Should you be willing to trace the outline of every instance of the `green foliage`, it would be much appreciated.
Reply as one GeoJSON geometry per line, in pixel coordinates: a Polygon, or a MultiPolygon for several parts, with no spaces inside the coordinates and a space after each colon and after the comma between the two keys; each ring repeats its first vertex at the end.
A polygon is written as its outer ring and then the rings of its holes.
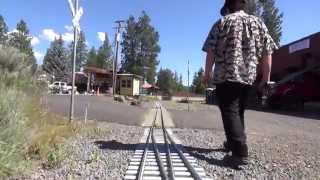
{"type": "Polygon", "coordinates": [[[13,86],[22,88],[30,85],[31,77],[30,79],[32,68],[32,67],[29,63],[27,54],[20,53],[20,51],[14,48],[10,47],[5,47],[2,45],[0,45],[0,81],[4,86],[4,87],[9,88],[13,86]]]}
{"type": "MultiPolygon", "coordinates": [[[[78,37],[77,45],[76,60],[76,71],[80,71],[80,70],[86,63],[88,59],[88,51],[86,43],[85,33],[82,31],[81,31],[78,37]]],[[[68,66],[69,71],[71,72],[72,67],[72,63],[74,51],[73,50],[74,42],[72,41],[69,45],[69,49],[68,47],[69,53],[69,57],[67,58],[68,66]]]]}
{"type": "Polygon", "coordinates": [[[0,133],[0,179],[6,179],[14,173],[21,174],[26,168],[30,168],[30,160],[37,157],[37,160],[47,160],[51,165],[55,165],[63,159],[63,149],[57,149],[64,138],[70,137],[79,131],[79,126],[75,123],[70,124],[66,121],[61,121],[61,118],[51,116],[41,108],[43,104],[40,103],[41,93],[40,86],[33,79],[32,66],[29,62],[28,55],[16,48],[0,45],[0,133]]]}
{"type": "Polygon", "coordinates": [[[51,75],[54,75],[56,80],[61,80],[65,77],[68,72],[68,67],[67,62],[68,60],[67,51],[64,47],[64,41],[63,41],[61,36],[60,35],[59,39],[56,39],[53,41],[48,49],[43,61],[43,65],[42,67],[44,71],[51,75]]]}
{"type": "Polygon", "coordinates": [[[19,92],[23,89],[29,88],[31,80],[31,66],[28,64],[27,55],[20,53],[17,49],[10,47],[4,47],[0,44],[0,74],[1,72],[0,81],[0,145],[0,177],[9,175],[12,169],[18,170],[21,166],[24,159],[22,153],[24,149],[25,138],[24,133],[26,118],[24,112],[24,106],[26,102],[26,96],[19,92]]]}
{"type": "Polygon", "coordinates": [[[278,8],[277,8],[275,4],[275,0],[249,0],[247,11],[248,13],[259,17],[263,20],[267,27],[271,36],[277,45],[278,45],[279,47],[282,34],[282,26],[283,12],[282,14],[278,8]]]}
{"type": "Polygon", "coordinates": [[[21,20],[17,25],[16,30],[17,28],[17,31],[10,34],[9,39],[9,45],[18,49],[22,53],[26,54],[28,58],[28,64],[32,66],[33,73],[36,69],[36,61],[31,44],[31,40],[32,38],[30,34],[29,30],[25,21],[21,20]]]}
{"type": "Polygon", "coordinates": [[[160,90],[167,93],[171,93],[175,90],[175,86],[174,73],[169,69],[162,69],[162,67],[158,73],[157,80],[157,85],[159,86],[160,90]]]}
{"type": "Polygon", "coordinates": [[[46,164],[47,168],[55,168],[61,165],[61,164],[66,157],[67,155],[66,148],[61,145],[56,145],[55,147],[50,150],[47,156],[47,162],[46,164]]]}
{"type": "Polygon", "coordinates": [[[269,32],[271,36],[274,40],[277,45],[278,45],[279,47],[282,34],[282,23],[283,13],[280,13],[279,9],[276,7],[275,6],[275,1],[273,0],[261,0],[262,2],[263,11],[261,15],[261,16],[265,23],[268,28],[269,32]]]}
{"type": "Polygon", "coordinates": [[[102,45],[101,46],[98,50],[98,52],[93,46],[90,50],[88,54],[88,59],[86,65],[87,66],[94,67],[111,70],[113,67],[113,56],[112,47],[108,38],[106,34],[106,37],[102,45]]]}
{"type": "Polygon", "coordinates": [[[4,19],[2,15],[0,15],[0,44],[5,45],[7,42],[8,37],[7,35],[8,31],[8,27],[7,24],[6,24],[4,19]]]}
{"type": "Polygon", "coordinates": [[[151,24],[151,20],[149,16],[143,11],[137,22],[133,16],[130,16],[127,21],[127,25],[125,33],[123,35],[122,48],[123,46],[122,53],[123,53],[122,70],[127,72],[132,73],[146,77],[147,81],[151,84],[155,82],[156,68],[159,63],[157,59],[158,55],[160,51],[160,47],[158,43],[159,41],[159,34],[151,24]]]}
{"type": "Polygon", "coordinates": [[[177,90],[178,92],[185,91],[185,88],[183,84],[182,75],[180,75],[179,78],[179,80],[177,84],[177,90]]]}
{"type": "Polygon", "coordinates": [[[204,94],[205,92],[205,85],[204,85],[202,80],[204,75],[204,71],[203,68],[199,68],[201,69],[196,73],[195,73],[193,81],[191,88],[194,93],[199,94],[204,94]]]}
{"type": "Polygon", "coordinates": [[[95,48],[96,47],[92,47],[89,52],[88,55],[88,60],[86,64],[86,66],[95,67],[102,67],[103,65],[103,64],[98,62],[97,59],[97,52],[95,48]]]}
{"type": "Polygon", "coordinates": [[[182,75],[178,76],[178,74],[176,71],[174,72],[169,69],[163,69],[161,68],[158,73],[157,76],[157,86],[159,86],[160,90],[166,93],[170,93],[184,91],[185,89],[183,85],[182,79],[182,75]]]}
{"type": "Polygon", "coordinates": [[[98,49],[97,54],[96,60],[99,68],[108,69],[110,69],[110,71],[113,67],[113,55],[112,48],[108,37],[106,34],[105,39],[101,47],[98,49]]]}

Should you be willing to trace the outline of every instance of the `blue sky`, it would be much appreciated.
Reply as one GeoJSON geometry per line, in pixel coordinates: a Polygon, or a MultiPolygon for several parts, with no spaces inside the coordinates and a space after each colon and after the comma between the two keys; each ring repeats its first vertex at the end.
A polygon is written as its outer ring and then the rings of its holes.
{"type": "MultiPolygon", "coordinates": [[[[152,20],[152,25],[155,26],[160,34],[160,45],[162,49],[159,57],[160,63],[159,67],[168,68],[175,70],[187,80],[187,60],[190,59],[191,78],[195,71],[204,65],[205,54],[201,51],[202,44],[206,37],[208,32],[212,25],[219,17],[219,12],[224,0],[163,0],[159,1],[141,0],[80,0],[80,4],[84,9],[84,15],[81,21],[81,27],[85,32],[89,47],[94,46],[100,46],[101,42],[98,37],[98,32],[107,32],[111,40],[114,39],[114,21],[118,19],[127,19],[129,15],[139,16],[144,9],[152,20]]],[[[0,12],[4,17],[9,27],[10,31],[14,30],[16,24],[20,19],[24,19],[28,25],[32,35],[35,37],[33,41],[35,51],[39,62],[42,63],[42,58],[52,39],[58,34],[62,34],[66,41],[72,40],[72,33],[67,29],[71,24],[71,15],[68,7],[67,0],[0,0],[0,12]]],[[[293,41],[313,33],[320,31],[319,10],[320,4],[320,0],[291,1],[293,0],[278,0],[277,4],[280,10],[284,13],[283,34],[281,44],[286,44],[293,41]]]]}

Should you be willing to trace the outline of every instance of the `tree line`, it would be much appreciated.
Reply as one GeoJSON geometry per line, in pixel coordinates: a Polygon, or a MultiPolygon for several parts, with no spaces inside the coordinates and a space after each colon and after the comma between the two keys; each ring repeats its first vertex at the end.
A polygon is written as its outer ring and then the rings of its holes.
{"type": "MultiPolygon", "coordinates": [[[[43,63],[42,69],[49,74],[55,77],[56,80],[65,79],[72,70],[73,49],[74,44],[73,40],[69,45],[66,45],[61,35],[53,41],[48,49],[44,58],[43,63]]],[[[105,39],[100,47],[96,50],[93,45],[89,51],[87,44],[85,36],[85,32],[81,31],[77,42],[76,67],[75,66],[76,71],[80,71],[84,67],[89,67],[87,66],[101,68],[109,70],[113,70],[112,69],[113,56],[112,47],[106,34],[105,39]]]]}
{"type": "MultiPolygon", "coordinates": [[[[121,53],[122,58],[121,63],[120,72],[136,74],[145,77],[146,81],[151,84],[157,84],[163,92],[171,92],[187,90],[182,81],[182,76],[169,69],[161,69],[157,73],[157,67],[160,61],[158,57],[161,50],[159,43],[160,36],[158,31],[152,26],[150,18],[144,10],[139,17],[130,16],[126,22],[126,26],[122,36],[121,44],[122,48],[121,53]]],[[[82,67],[88,66],[112,70],[112,65],[114,58],[114,53],[110,42],[107,35],[101,46],[97,49],[93,46],[89,49],[86,40],[85,33],[81,31],[78,38],[76,61],[76,70],[80,71],[82,67]]],[[[49,74],[54,76],[59,79],[67,76],[71,71],[71,65],[73,54],[73,42],[66,44],[60,34],[50,45],[45,55],[43,62],[42,69],[49,74]]],[[[265,23],[269,30],[271,35],[279,46],[282,33],[281,27],[283,15],[275,5],[275,0],[249,0],[248,13],[260,17],[265,23]]],[[[31,36],[26,23],[22,20],[18,23],[15,32],[8,33],[8,28],[2,16],[0,16],[0,44],[6,44],[17,48],[22,52],[26,53],[29,57],[30,64],[36,67],[36,61],[31,44],[31,36]]],[[[204,84],[202,83],[203,71],[202,68],[194,74],[191,87],[192,92],[196,93],[203,94],[205,90],[204,84]]]]}
{"type": "Polygon", "coordinates": [[[8,27],[2,15],[0,15],[0,45],[2,46],[9,47],[13,47],[17,49],[22,53],[26,54],[27,56],[27,66],[31,66],[32,67],[32,71],[35,72],[37,68],[36,58],[35,58],[31,43],[32,37],[25,21],[21,20],[17,23],[15,31],[11,32],[8,31],[8,27]]]}

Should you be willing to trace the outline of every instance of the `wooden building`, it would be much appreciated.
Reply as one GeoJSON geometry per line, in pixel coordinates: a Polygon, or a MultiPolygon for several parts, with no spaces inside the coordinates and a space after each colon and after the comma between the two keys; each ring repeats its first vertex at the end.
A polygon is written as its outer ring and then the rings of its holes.
{"type": "Polygon", "coordinates": [[[273,56],[272,73],[271,77],[272,81],[278,81],[287,75],[296,71],[299,71],[308,67],[313,66],[320,62],[320,32],[319,32],[303,38],[281,47],[276,51],[274,52],[273,56]]]}
{"type": "Polygon", "coordinates": [[[83,73],[86,74],[87,80],[85,81],[86,83],[86,91],[88,92],[92,92],[92,90],[96,93],[99,89],[99,93],[109,93],[110,89],[112,89],[113,80],[112,82],[113,77],[113,73],[114,72],[103,69],[94,67],[86,67],[83,69],[83,73]]]}
{"type": "Polygon", "coordinates": [[[129,96],[136,96],[140,95],[141,88],[142,86],[143,78],[144,77],[133,74],[119,74],[117,75],[118,83],[118,92],[120,95],[129,96]]]}

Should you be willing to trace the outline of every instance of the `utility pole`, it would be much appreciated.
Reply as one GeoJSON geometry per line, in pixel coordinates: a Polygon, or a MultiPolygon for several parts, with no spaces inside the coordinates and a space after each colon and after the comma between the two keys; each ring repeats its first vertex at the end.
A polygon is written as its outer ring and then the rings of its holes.
{"type": "Polygon", "coordinates": [[[83,10],[81,6],[79,9],[79,4],[78,0],[68,0],[69,5],[72,15],[73,18],[72,21],[74,33],[73,55],[72,68],[72,89],[71,96],[70,109],[69,120],[71,123],[74,118],[74,98],[75,76],[76,60],[77,46],[78,34],[80,31],[80,21],[82,14],[83,16],[83,10]]]}
{"type": "Polygon", "coordinates": [[[115,49],[116,53],[115,58],[113,62],[113,95],[117,94],[116,93],[117,78],[117,74],[118,56],[119,47],[121,32],[120,33],[122,27],[123,29],[123,26],[122,26],[125,21],[123,20],[118,20],[114,22],[117,24],[115,38],[116,45],[115,49]]]}
{"type": "Polygon", "coordinates": [[[189,59],[188,62],[188,66],[187,64],[188,68],[188,88],[187,99],[188,109],[188,113],[190,110],[189,99],[190,87],[189,80],[190,72],[189,63],[189,59]]]}

